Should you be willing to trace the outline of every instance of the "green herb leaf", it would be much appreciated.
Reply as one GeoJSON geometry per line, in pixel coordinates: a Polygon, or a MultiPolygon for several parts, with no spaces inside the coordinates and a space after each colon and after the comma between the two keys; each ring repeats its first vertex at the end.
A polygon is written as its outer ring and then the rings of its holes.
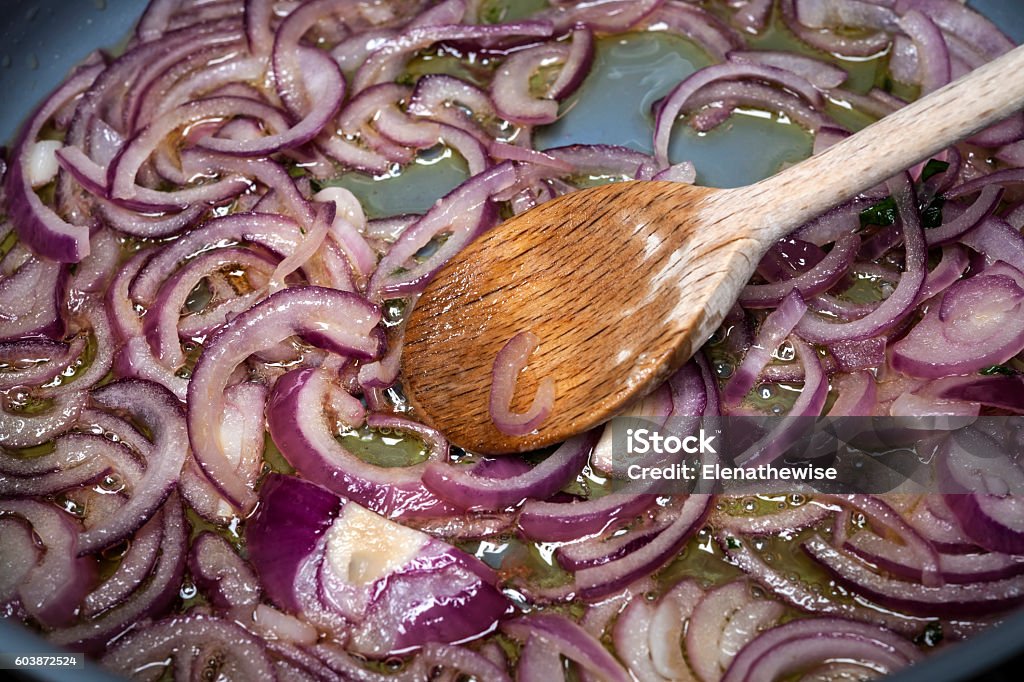
{"type": "Polygon", "coordinates": [[[1005,365],[993,365],[980,370],[979,373],[986,376],[1002,375],[1007,376],[1014,376],[1018,373],[1013,369],[1005,365]]]}
{"type": "Polygon", "coordinates": [[[727,548],[732,549],[741,549],[741,543],[734,537],[729,536],[726,539],[727,548]]]}
{"type": "Polygon", "coordinates": [[[929,204],[921,209],[921,214],[922,226],[928,229],[938,227],[942,224],[943,217],[942,214],[942,208],[945,200],[941,197],[935,197],[929,204]]]}
{"type": "Polygon", "coordinates": [[[893,225],[896,221],[897,215],[897,209],[895,200],[891,196],[886,198],[874,205],[861,211],[859,215],[861,227],[866,227],[870,225],[885,226],[893,225]]]}
{"type": "Polygon", "coordinates": [[[932,177],[946,171],[949,167],[950,163],[931,158],[926,164],[922,171],[920,178],[922,182],[926,181],[932,177]]]}

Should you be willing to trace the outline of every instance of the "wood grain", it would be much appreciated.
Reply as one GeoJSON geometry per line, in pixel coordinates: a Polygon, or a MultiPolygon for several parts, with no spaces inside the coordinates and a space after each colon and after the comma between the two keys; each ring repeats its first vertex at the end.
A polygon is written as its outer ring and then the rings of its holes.
{"type": "Polygon", "coordinates": [[[454,444],[472,451],[496,454],[528,450],[555,443],[607,420],[658,385],[693,354],[720,323],[767,248],[802,223],[1024,106],[1024,47],[897,112],[822,153],[748,188],[721,190],[663,182],[625,182],[590,188],[554,199],[491,230],[451,260],[426,289],[409,319],[402,362],[405,390],[418,416],[444,432],[454,444]],[[494,357],[507,340],[522,331],[532,331],[542,340],[520,377],[513,409],[526,409],[541,377],[555,377],[556,396],[553,414],[533,433],[513,438],[496,430],[488,415],[488,396],[494,357]]]}

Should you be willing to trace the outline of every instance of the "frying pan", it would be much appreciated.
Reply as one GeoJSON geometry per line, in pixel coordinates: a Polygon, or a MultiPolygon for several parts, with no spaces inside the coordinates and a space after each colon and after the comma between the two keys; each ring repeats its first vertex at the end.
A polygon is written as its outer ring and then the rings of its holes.
{"type": "MultiPolygon", "coordinates": [[[[97,47],[115,47],[124,39],[147,4],[144,0],[0,0],[0,90],[5,100],[0,109],[0,142],[9,141],[32,108],[61,81],[71,67],[97,47]]],[[[891,678],[891,682],[961,682],[984,679],[996,682],[1020,679],[1019,666],[1024,664],[1024,616],[1023,612],[1011,617],[1002,625],[929,658],[913,668],[891,678]]],[[[969,4],[990,18],[1018,43],[1024,42],[1024,3],[1020,0],[969,0],[969,4]]],[[[23,653],[53,653],[53,647],[18,623],[0,619],[0,652],[23,653]]],[[[85,669],[32,672],[26,679],[45,681],[110,682],[120,679],[89,663],[85,669]]],[[[0,674],[10,680],[9,670],[0,674]]],[[[619,140],[609,139],[603,142],[615,143],[619,140]]],[[[728,164],[727,158],[718,161],[728,164]]]]}

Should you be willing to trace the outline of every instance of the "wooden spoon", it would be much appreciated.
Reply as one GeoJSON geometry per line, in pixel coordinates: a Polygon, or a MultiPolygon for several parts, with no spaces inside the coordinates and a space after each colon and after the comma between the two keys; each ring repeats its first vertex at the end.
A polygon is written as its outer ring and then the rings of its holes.
{"type": "Polygon", "coordinates": [[[497,454],[529,450],[555,443],[606,421],[661,383],[696,352],[720,324],[768,248],[803,223],[939,151],[1024,107],[1024,47],[1020,47],[957,81],[901,109],[821,153],[751,186],[724,190],[666,182],[631,181],[588,188],[549,201],[494,228],[454,257],[427,287],[409,319],[402,359],[405,391],[419,418],[443,431],[454,444],[474,452],[497,454]],[[534,433],[513,437],[497,430],[489,417],[488,400],[495,354],[517,333],[531,330],[541,341],[519,378],[513,408],[519,411],[529,406],[541,378],[555,378],[556,396],[553,411],[534,433]]]}

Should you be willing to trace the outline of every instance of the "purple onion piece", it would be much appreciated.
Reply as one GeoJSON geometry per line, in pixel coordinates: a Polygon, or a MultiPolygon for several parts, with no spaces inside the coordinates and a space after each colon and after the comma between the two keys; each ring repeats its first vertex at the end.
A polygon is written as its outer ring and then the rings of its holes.
{"type": "Polygon", "coordinates": [[[619,559],[600,565],[580,570],[575,575],[574,587],[577,595],[587,601],[605,596],[628,584],[657,570],[673,558],[699,528],[709,512],[711,495],[690,495],[684,500],[675,520],[653,540],[635,551],[619,559]]]}
{"type": "Polygon", "coordinates": [[[188,450],[188,439],[183,411],[177,399],[160,385],[138,380],[122,380],[92,391],[92,399],[105,407],[123,410],[139,419],[151,432],[153,447],[147,459],[145,474],[132,491],[130,499],[111,517],[83,532],[80,539],[80,552],[84,554],[99,550],[122,541],[133,533],[147,521],[175,487],[188,450]]]}
{"type": "Polygon", "coordinates": [[[517,504],[526,499],[545,500],[575,478],[585,464],[596,439],[595,435],[585,434],[566,441],[544,460],[521,474],[508,477],[496,477],[441,462],[433,462],[425,468],[422,479],[425,486],[443,499],[460,508],[471,510],[498,510],[517,504]]]}
{"type": "Polygon", "coordinates": [[[919,659],[922,655],[913,644],[885,628],[836,618],[813,618],[795,620],[767,631],[741,650],[722,678],[722,682],[754,682],[758,680],[777,679],[808,669],[833,658],[841,658],[861,663],[866,671],[891,673],[919,659]]]}
{"type": "Polygon", "coordinates": [[[1024,602],[1024,576],[1015,576],[997,580],[929,587],[919,583],[893,579],[875,572],[872,566],[841,550],[834,548],[818,536],[808,539],[803,546],[806,552],[841,582],[860,595],[877,604],[915,615],[979,616],[1002,612],[1024,602]]]}
{"type": "Polygon", "coordinates": [[[495,587],[496,575],[480,561],[418,531],[396,524],[316,485],[293,477],[271,474],[261,491],[261,503],[247,530],[250,557],[269,596],[284,607],[309,615],[308,572],[315,574],[317,607],[343,617],[352,650],[376,658],[416,649],[429,642],[455,642],[477,637],[492,631],[509,610],[508,602],[495,587]],[[280,541],[288,537],[292,550],[283,556],[280,541]]]}
{"type": "Polygon", "coordinates": [[[176,493],[171,493],[158,515],[162,518],[162,538],[159,557],[146,582],[141,585],[121,604],[92,618],[67,628],[55,631],[47,637],[55,645],[68,647],[97,654],[103,651],[112,637],[123,632],[143,619],[163,613],[178,596],[184,574],[187,545],[186,525],[180,501],[176,493]]]}
{"type": "Polygon", "coordinates": [[[380,318],[380,310],[352,293],[310,286],[285,289],[274,294],[221,327],[207,340],[188,387],[188,433],[194,456],[206,475],[225,495],[229,502],[241,509],[249,510],[255,502],[255,494],[239,477],[225,454],[218,432],[224,414],[223,393],[236,366],[251,354],[298,334],[316,346],[354,357],[368,359],[378,355],[381,339],[376,326],[380,318]]]}
{"type": "Polygon", "coordinates": [[[189,571],[196,584],[216,607],[227,609],[239,608],[252,609],[259,603],[260,591],[256,576],[251,568],[239,556],[237,552],[224,538],[206,530],[193,540],[189,558],[189,571]]]}
{"type": "Polygon", "coordinates": [[[559,615],[540,613],[526,616],[505,622],[501,627],[502,632],[520,641],[527,641],[534,637],[583,668],[612,682],[629,682],[630,678],[629,674],[615,658],[607,651],[599,641],[571,620],[559,615]]]}
{"type": "Polygon", "coordinates": [[[104,666],[132,675],[139,669],[154,667],[173,667],[175,679],[201,679],[214,669],[219,677],[258,680],[270,680],[275,678],[268,655],[261,641],[239,625],[229,620],[203,615],[189,615],[172,617],[135,630],[119,640],[103,657],[104,666]]]}
{"type": "Polygon", "coordinates": [[[87,618],[93,618],[125,602],[145,581],[153,569],[159,556],[163,539],[163,515],[158,512],[138,531],[132,539],[128,550],[122,558],[114,573],[84,598],[81,615],[87,618]]]}
{"type": "Polygon", "coordinates": [[[25,520],[39,539],[44,549],[37,562],[22,578],[17,591],[22,606],[32,618],[47,627],[63,626],[72,622],[81,601],[91,588],[96,576],[96,563],[91,557],[80,557],[79,533],[77,525],[70,515],[54,506],[33,500],[6,500],[0,503],[0,515],[9,514],[25,520]]]}
{"type": "Polygon", "coordinates": [[[990,268],[971,277],[954,283],[942,294],[942,298],[905,337],[893,345],[892,367],[907,374],[929,378],[974,372],[988,366],[1004,362],[1024,349],[1024,317],[1020,313],[1024,308],[1024,291],[1015,280],[1014,270],[1004,265],[1001,269],[990,268]]]}
{"type": "Polygon", "coordinates": [[[728,404],[735,404],[744,398],[757,382],[758,374],[771,359],[772,354],[793,330],[806,312],[807,307],[799,291],[794,289],[785,297],[781,303],[764,321],[752,346],[748,351],[739,367],[724,387],[722,398],[728,404]]]}
{"type": "Polygon", "coordinates": [[[89,226],[68,223],[43,202],[31,185],[29,172],[27,166],[29,152],[43,126],[52,118],[65,103],[89,87],[103,69],[102,65],[93,65],[80,68],[42,103],[33,115],[15,146],[11,156],[12,160],[4,179],[4,189],[9,202],[10,217],[16,228],[21,239],[40,255],[62,262],[77,262],[89,254],[89,226]]]}
{"type": "Polygon", "coordinates": [[[454,513],[456,508],[446,503],[425,487],[422,481],[423,464],[400,468],[386,468],[366,463],[347,450],[337,441],[324,409],[332,391],[340,391],[322,370],[315,369],[291,371],[278,380],[268,406],[268,425],[271,436],[283,455],[301,475],[376,512],[392,518],[436,517],[454,513]]]}
{"type": "Polygon", "coordinates": [[[518,374],[527,366],[528,358],[540,344],[540,339],[533,332],[525,331],[515,335],[504,344],[495,357],[492,373],[492,381],[489,393],[489,414],[497,430],[510,435],[523,435],[533,432],[546,420],[554,406],[556,385],[553,378],[545,377],[541,380],[529,408],[525,412],[517,413],[511,411],[511,405],[515,392],[518,374]]]}
{"type": "Polygon", "coordinates": [[[690,615],[685,638],[686,649],[691,667],[700,679],[719,679],[728,668],[736,654],[760,632],[770,629],[784,613],[785,609],[779,602],[755,598],[750,584],[743,579],[722,585],[705,593],[690,615]]]}

